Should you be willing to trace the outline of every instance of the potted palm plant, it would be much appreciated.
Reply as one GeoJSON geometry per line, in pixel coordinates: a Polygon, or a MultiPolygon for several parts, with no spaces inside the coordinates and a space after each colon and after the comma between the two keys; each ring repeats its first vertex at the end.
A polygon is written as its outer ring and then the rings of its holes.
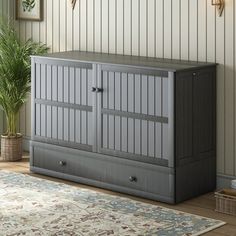
{"type": "Polygon", "coordinates": [[[25,103],[30,92],[31,72],[30,55],[41,54],[47,52],[47,47],[43,44],[34,42],[30,39],[25,42],[21,42],[11,22],[3,20],[0,20],[0,104],[6,116],[6,121],[7,125],[5,133],[1,135],[1,155],[3,160],[10,161],[16,161],[22,159],[22,135],[17,132],[17,123],[20,109],[24,103],[25,103]]]}

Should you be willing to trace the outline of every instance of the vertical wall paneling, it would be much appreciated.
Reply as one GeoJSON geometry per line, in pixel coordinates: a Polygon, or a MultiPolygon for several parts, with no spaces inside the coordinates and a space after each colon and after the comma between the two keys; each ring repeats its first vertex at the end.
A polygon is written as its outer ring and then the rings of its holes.
{"type": "MultiPolygon", "coordinates": [[[[22,21],[15,21],[15,27],[21,39],[25,40],[29,38],[47,43],[51,52],[77,49],[100,52],[157,57],[164,57],[179,59],[206,61],[219,63],[217,70],[217,169],[219,174],[236,175],[236,141],[235,137],[236,131],[236,114],[235,53],[235,42],[236,38],[235,31],[236,22],[235,15],[236,11],[235,0],[225,0],[225,8],[222,17],[218,17],[216,9],[211,5],[210,0],[79,0],[73,12],[69,0],[44,0],[44,21],[40,22],[22,21]]],[[[30,102],[22,108],[20,115],[20,128],[23,133],[30,136],[30,102]]],[[[14,18],[14,1],[0,0],[0,14],[8,13],[14,18]]],[[[127,120],[114,118],[110,119],[103,117],[112,124],[112,119],[121,126],[121,136],[127,125],[127,120]]],[[[140,82],[145,80],[141,75],[135,75],[135,97],[139,90],[140,82]]],[[[143,139],[136,139],[134,147],[136,153],[143,153],[147,151],[137,144],[143,142],[143,139]]],[[[142,134],[142,126],[149,125],[135,120],[133,128],[138,133],[142,134]]],[[[116,144],[123,151],[127,151],[127,140],[120,138],[122,142],[116,144]]],[[[126,80],[125,74],[120,74],[120,87],[126,80]]],[[[84,114],[75,113],[76,119],[83,119],[84,114]]],[[[135,109],[145,110],[144,103],[139,107],[135,103],[135,109]]],[[[143,134],[151,138],[153,134],[149,131],[149,134],[143,134]]],[[[64,111],[68,116],[63,118],[68,119],[70,111],[64,111]]],[[[150,155],[158,151],[150,149],[150,155]]],[[[122,100],[121,109],[126,108],[122,100]]],[[[153,78],[149,78],[149,84],[153,82],[153,78]]],[[[47,108],[49,117],[51,108],[47,108]]],[[[156,125],[156,132],[161,128],[156,125]]],[[[4,125],[1,118],[0,127],[4,125]]],[[[150,128],[154,125],[150,123],[150,128]]],[[[154,82],[158,83],[159,79],[154,82]]],[[[116,79],[118,75],[114,75],[116,79]]]]}
{"type": "MultiPolygon", "coordinates": [[[[80,2],[78,2],[75,7],[73,14],[73,38],[74,36],[73,41],[73,48],[75,49],[79,49],[80,47],[80,13],[79,15],[80,11],[80,2]]],[[[64,3],[64,4],[66,3],[62,0],[64,3]]],[[[60,51],[64,51],[66,50],[62,50],[60,51]]],[[[68,5],[68,2],[67,3],[68,5]]]]}
{"type": "Polygon", "coordinates": [[[213,9],[210,1],[207,1],[207,12],[206,21],[207,19],[206,26],[207,30],[206,41],[206,60],[212,62],[216,61],[215,60],[215,51],[216,43],[215,45],[216,29],[216,16],[218,17],[216,10],[214,8],[213,9]]]}
{"type": "Polygon", "coordinates": [[[197,54],[198,46],[197,42],[198,30],[198,11],[195,9],[198,9],[198,1],[200,0],[189,0],[189,14],[187,14],[191,17],[189,17],[188,30],[189,30],[188,34],[189,38],[188,45],[189,43],[189,50],[188,55],[189,53],[189,59],[192,60],[196,61],[197,59],[197,54]]]}
{"type": "MultiPolygon", "coordinates": [[[[66,26],[67,28],[66,21],[66,17],[67,5],[64,0],[59,0],[59,4],[60,8],[59,10],[60,22],[59,20],[60,25],[59,38],[60,39],[59,44],[60,51],[65,51],[67,47],[67,37],[66,26]]],[[[47,32],[44,33],[47,34],[47,32]]],[[[51,0],[47,0],[49,1],[51,0]]],[[[77,32],[76,30],[75,32],[77,32]]]]}
{"type": "Polygon", "coordinates": [[[109,24],[108,19],[109,13],[108,15],[109,5],[109,0],[101,0],[101,40],[102,52],[107,53],[109,52],[109,24]]]}
{"type": "MultiPolygon", "coordinates": [[[[44,16],[45,20],[42,22],[40,24],[39,35],[40,33],[38,40],[39,41],[44,43],[48,42],[46,41],[47,29],[46,24],[47,20],[47,16],[45,13],[44,16]]],[[[47,0],[44,0],[43,11],[46,12],[47,10],[47,0]]],[[[27,29],[26,25],[27,22],[25,22],[25,28],[27,29]]],[[[26,29],[26,32],[28,31],[26,29]]],[[[25,33],[25,38],[26,36],[26,35],[25,33]]]]}
{"type": "MultiPolygon", "coordinates": [[[[131,8],[132,4],[132,0],[125,0],[124,3],[124,23],[125,21],[124,28],[124,52],[127,54],[131,55],[132,47],[131,48],[132,36],[132,13],[131,8]]],[[[145,2],[147,1],[142,1],[145,2]]]]}
{"type": "Polygon", "coordinates": [[[233,17],[234,12],[233,5],[233,1],[227,1],[226,7],[225,22],[225,69],[226,67],[225,74],[225,135],[225,150],[225,157],[227,157],[227,161],[225,161],[225,173],[229,175],[234,175],[234,129],[233,131],[234,123],[234,110],[232,106],[234,97],[234,74],[233,70],[234,68],[234,54],[233,50],[234,46],[234,28],[232,23],[234,15],[233,17]]]}
{"type": "MultiPolygon", "coordinates": [[[[140,0],[140,46],[139,51],[140,49],[140,55],[143,56],[147,56],[148,54],[147,47],[148,49],[148,33],[147,24],[148,16],[147,18],[148,11],[147,7],[148,5],[148,1],[144,0],[140,0]]],[[[125,24],[126,26],[126,23],[125,24]]]]}
{"type": "MultiPolygon", "coordinates": [[[[86,15],[87,19],[87,50],[89,51],[93,51],[94,49],[94,10],[92,9],[96,9],[94,8],[94,4],[95,0],[87,0],[86,5],[86,11],[87,11],[86,15]],[[89,10],[90,8],[91,10],[89,10]]],[[[74,37],[74,41],[78,40],[76,39],[78,38],[74,37]]],[[[74,11],[74,15],[75,13],[77,11],[74,11]]],[[[77,23],[74,20],[75,24],[77,23]]]]}
{"type": "Polygon", "coordinates": [[[224,98],[225,90],[225,19],[226,13],[224,13],[222,17],[216,17],[216,40],[215,38],[216,44],[216,60],[219,64],[217,68],[217,140],[216,144],[217,148],[217,165],[218,173],[220,173],[224,174],[225,172],[225,134],[225,96],[224,98]]]}
{"type": "MultiPolygon", "coordinates": [[[[60,50],[60,17],[60,1],[56,0],[53,0],[53,12],[51,18],[52,16],[53,26],[52,24],[53,38],[53,49],[52,47],[53,52],[61,51],[60,50]]],[[[34,23],[32,24],[37,24],[40,25],[39,23],[34,23]]],[[[36,25],[33,26],[34,29],[36,25]]],[[[35,38],[35,34],[33,34],[34,36],[35,38]]]]}
{"type": "Polygon", "coordinates": [[[160,57],[160,58],[164,57],[164,0],[156,0],[156,35],[156,57],[160,57]]]}
{"type": "MultiPolygon", "coordinates": [[[[139,10],[140,5],[140,1],[138,0],[132,0],[132,43],[131,41],[132,49],[132,55],[139,55],[139,51],[140,37],[139,39],[140,33],[140,25],[139,20],[140,8],[139,10]]],[[[153,23],[152,25],[154,25],[153,23]]]]}
{"type": "MultiPolygon", "coordinates": [[[[199,0],[198,3],[198,10],[197,8],[198,14],[198,60],[201,61],[206,61],[206,56],[207,52],[206,48],[207,34],[207,0],[199,0]]],[[[214,8],[213,9],[214,11],[214,8]]]]}
{"type": "MultiPolygon", "coordinates": [[[[180,59],[180,48],[181,50],[180,41],[180,36],[181,36],[180,32],[181,26],[180,22],[181,18],[180,11],[180,1],[182,0],[173,0],[172,3],[172,39],[172,58],[176,59],[180,59]]],[[[193,10],[196,11],[196,9],[193,10]]],[[[195,0],[197,1],[199,0],[195,0]]],[[[156,41],[157,43],[157,40],[156,41]]]]}
{"type": "MultiPolygon", "coordinates": [[[[172,13],[171,15],[172,9],[172,1],[175,1],[173,0],[164,0],[164,7],[163,5],[164,11],[164,18],[163,16],[164,21],[163,24],[164,32],[163,39],[164,37],[163,43],[164,41],[164,58],[171,58],[172,56],[172,13]]],[[[148,0],[147,2],[149,2],[148,0]]]]}
{"type": "MultiPolygon", "coordinates": [[[[88,0],[81,0],[80,3],[81,10],[80,11],[80,18],[81,22],[80,27],[81,38],[80,36],[81,41],[81,45],[79,46],[85,50],[89,49],[88,48],[87,35],[88,37],[88,25],[87,4],[88,0]]],[[[71,8],[70,9],[71,11],[71,8]]],[[[71,12],[72,14],[72,11],[71,12]]]]}
{"type": "Polygon", "coordinates": [[[156,35],[156,30],[155,13],[156,13],[155,8],[155,0],[146,1],[148,2],[147,10],[148,14],[147,19],[147,37],[148,43],[147,41],[148,49],[147,47],[148,55],[148,56],[155,57],[155,53],[156,35]]]}
{"type": "MultiPolygon", "coordinates": [[[[117,53],[122,54],[124,53],[124,0],[117,0],[117,53]]],[[[137,0],[138,3],[141,0],[137,0]]],[[[136,13],[139,14],[139,13],[140,12],[136,13]]]]}
{"type": "Polygon", "coordinates": [[[181,24],[181,32],[180,30],[181,38],[181,59],[186,60],[190,59],[189,58],[189,4],[191,0],[181,0],[181,24]]]}
{"type": "MultiPolygon", "coordinates": [[[[74,14],[69,1],[65,1],[67,2],[66,7],[67,11],[66,12],[66,37],[67,35],[66,42],[66,50],[73,50],[73,40],[74,30],[73,32],[74,27],[73,26],[75,22],[73,20],[73,14],[74,14]]],[[[86,0],[81,0],[79,4],[80,4],[80,8],[85,1],[86,0]]],[[[79,30],[83,31],[85,27],[84,28],[85,24],[84,25],[80,25],[81,29],[79,30]]],[[[59,1],[57,0],[52,0],[55,1],[59,1]]],[[[84,15],[80,16],[83,17],[84,17],[84,15]]],[[[86,38],[86,33],[85,36],[86,38]]],[[[83,42],[85,41],[84,39],[83,42]]],[[[83,45],[84,47],[84,44],[83,45]]]]}
{"type": "Polygon", "coordinates": [[[109,24],[108,28],[109,36],[109,50],[108,48],[109,53],[116,53],[116,35],[117,31],[116,16],[116,1],[118,0],[109,0],[109,6],[108,13],[109,21],[108,19],[109,24]]]}
{"type": "MultiPolygon", "coordinates": [[[[101,27],[101,18],[102,20],[101,11],[101,1],[103,0],[95,0],[94,3],[94,9],[93,11],[95,15],[94,16],[94,46],[95,51],[100,52],[101,50],[101,40],[102,36],[101,27]],[[95,10],[96,8],[96,12],[95,10]]],[[[120,0],[119,2],[121,2],[120,0]]],[[[120,35],[120,32],[119,33],[120,35]]]]}
{"type": "Polygon", "coordinates": [[[47,11],[46,13],[47,17],[46,15],[47,23],[47,45],[49,46],[50,50],[51,53],[53,49],[53,16],[52,18],[53,12],[53,0],[47,0],[47,11]]]}

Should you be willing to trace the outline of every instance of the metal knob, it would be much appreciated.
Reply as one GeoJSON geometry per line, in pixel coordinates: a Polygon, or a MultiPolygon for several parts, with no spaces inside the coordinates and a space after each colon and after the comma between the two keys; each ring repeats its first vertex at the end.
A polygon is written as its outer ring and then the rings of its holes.
{"type": "Polygon", "coordinates": [[[137,182],[137,177],[133,176],[130,176],[129,178],[130,182],[137,182]]]}
{"type": "Polygon", "coordinates": [[[59,160],[59,165],[61,166],[65,166],[66,164],[66,162],[61,160],[60,162],[59,160]]]}
{"type": "Polygon", "coordinates": [[[196,72],[195,72],[191,75],[196,76],[196,72]]]}
{"type": "Polygon", "coordinates": [[[101,88],[96,88],[96,92],[98,93],[103,92],[103,89],[101,88]]]}
{"type": "Polygon", "coordinates": [[[98,93],[103,92],[103,89],[101,88],[96,87],[92,87],[91,91],[93,92],[97,92],[98,93]]]}

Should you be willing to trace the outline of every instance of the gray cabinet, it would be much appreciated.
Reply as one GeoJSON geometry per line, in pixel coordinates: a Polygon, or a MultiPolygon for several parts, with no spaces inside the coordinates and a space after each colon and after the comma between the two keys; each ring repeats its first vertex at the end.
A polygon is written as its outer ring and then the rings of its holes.
{"type": "Polygon", "coordinates": [[[215,182],[215,64],[186,62],[148,58],[91,53],[79,52],[74,51],[32,57],[32,130],[31,153],[31,170],[40,173],[67,179],[153,199],[172,203],[179,202],[206,192],[214,190],[215,182]]]}

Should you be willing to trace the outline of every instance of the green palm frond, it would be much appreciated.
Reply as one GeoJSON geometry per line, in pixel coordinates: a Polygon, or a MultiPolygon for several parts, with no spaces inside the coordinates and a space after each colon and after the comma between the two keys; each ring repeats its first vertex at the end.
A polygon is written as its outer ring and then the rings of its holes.
{"type": "Polygon", "coordinates": [[[0,22],[0,104],[5,112],[7,120],[7,135],[16,135],[16,124],[19,111],[22,106],[25,102],[30,92],[31,72],[31,68],[30,55],[41,54],[47,52],[48,48],[43,44],[34,42],[30,39],[25,42],[21,42],[16,33],[12,24],[2,20],[0,22]]]}

